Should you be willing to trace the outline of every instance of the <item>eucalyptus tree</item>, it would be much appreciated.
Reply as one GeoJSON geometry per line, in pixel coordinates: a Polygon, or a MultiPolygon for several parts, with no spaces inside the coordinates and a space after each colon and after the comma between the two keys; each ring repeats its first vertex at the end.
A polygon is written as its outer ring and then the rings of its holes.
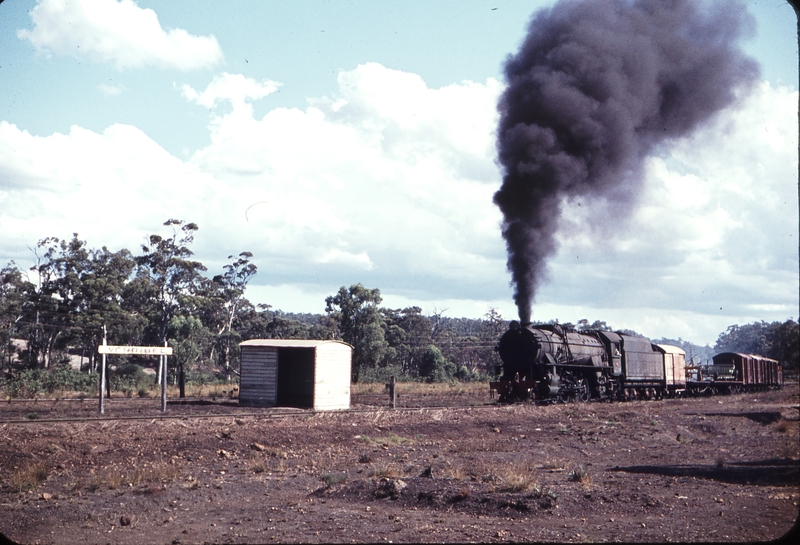
{"type": "Polygon", "coordinates": [[[800,357],[800,325],[792,319],[782,322],[776,321],[770,323],[763,321],[742,325],[730,325],[726,331],[720,334],[714,348],[716,352],[733,352],[757,354],[776,359],[789,367],[798,368],[800,357]]]}
{"type": "Polygon", "coordinates": [[[139,344],[146,324],[146,318],[137,312],[129,312],[124,306],[126,289],[137,263],[129,250],[125,249],[113,253],[104,246],[98,250],[90,250],[88,266],[80,278],[80,295],[75,323],[84,352],[88,355],[90,372],[95,368],[97,348],[102,343],[105,326],[108,337],[112,339],[114,344],[139,344]]]}
{"type": "Polygon", "coordinates": [[[169,338],[168,343],[173,349],[173,357],[177,364],[174,377],[179,386],[179,397],[184,399],[185,395],[186,374],[198,369],[203,360],[203,355],[213,343],[213,335],[197,316],[189,315],[176,315],[171,318],[169,325],[169,338]]]}
{"type": "Polygon", "coordinates": [[[61,240],[56,237],[48,237],[39,241],[33,252],[36,258],[36,263],[31,269],[36,275],[36,285],[29,298],[29,315],[28,320],[32,322],[28,337],[28,361],[31,366],[50,367],[53,351],[58,341],[68,342],[75,333],[76,329],[75,318],[78,311],[81,297],[81,277],[89,267],[89,253],[86,247],[86,242],[79,239],[76,232],[71,240],[61,240]],[[67,333],[67,338],[58,339],[63,333],[67,333]]]}
{"type": "Polygon", "coordinates": [[[0,270],[0,371],[6,363],[10,366],[16,351],[13,340],[21,334],[21,326],[26,325],[22,322],[26,312],[25,308],[30,294],[33,290],[34,286],[16,265],[13,260],[0,270]]]}
{"type": "Polygon", "coordinates": [[[378,306],[382,300],[379,289],[369,289],[360,284],[351,285],[349,289],[342,285],[337,294],[326,298],[326,312],[336,321],[339,337],[353,347],[351,379],[357,383],[362,367],[375,367],[383,361],[389,347],[384,334],[384,318],[378,306]]]}
{"type": "Polygon", "coordinates": [[[386,323],[386,331],[385,336],[389,345],[394,351],[394,363],[400,366],[402,373],[407,376],[417,376],[419,372],[419,366],[423,355],[432,341],[433,327],[430,319],[423,315],[420,307],[414,306],[395,310],[383,309],[386,323]]]}
{"type": "Polygon", "coordinates": [[[106,324],[113,337],[120,342],[130,341],[130,336],[143,329],[143,318],[127,312],[122,305],[124,292],[136,263],[128,250],[112,252],[105,247],[99,250],[88,249],[87,244],[74,233],[71,240],[50,237],[40,240],[35,249],[36,263],[32,268],[35,273],[37,284],[28,290],[26,310],[29,324],[28,349],[30,362],[49,367],[54,347],[80,346],[88,357],[90,372],[94,365],[96,350],[102,339],[103,328],[106,324]]]}
{"type": "MultiPolygon", "coordinates": [[[[136,291],[127,295],[135,297],[145,307],[145,311],[150,321],[152,340],[159,345],[165,345],[167,341],[170,321],[182,312],[190,312],[190,308],[202,279],[201,272],[207,270],[203,264],[190,258],[194,255],[188,246],[193,242],[198,226],[194,223],[186,223],[182,220],[169,219],[163,225],[172,229],[172,235],[165,237],[152,233],[141,247],[143,253],[135,258],[137,266],[136,279],[133,286],[136,291]]],[[[162,371],[159,366],[157,381],[161,382],[162,371]]]]}
{"type": "Polygon", "coordinates": [[[194,295],[201,279],[200,271],[205,271],[206,267],[198,261],[190,259],[194,255],[188,246],[193,242],[198,226],[194,223],[186,223],[182,220],[170,219],[162,225],[172,228],[172,235],[165,237],[155,234],[149,235],[147,242],[141,246],[142,255],[135,257],[137,268],[136,277],[138,281],[135,285],[138,293],[127,295],[138,299],[140,303],[150,307],[146,310],[154,327],[155,341],[160,344],[166,343],[170,319],[179,313],[184,302],[194,295]]]}
{"type": "MultiPolygon", "coordinates": [[[[212,306],[213,310],[210,322],[213,328],[216,340],[211,350],[217,353],[221,366],[225,371],[228,380],[231,380],[231,357],[234,349],[241,340],[241,336],[233,327],[241,312],[249,303],[243,296],[249,280],[257,273],[257,266],[250,261],[253,256],[251,252],[244,251],[237,256],[228,256],[229,263],[224,267],[224,273],[213,277],[211,284],[212,291],[211,298],[217,303],[212,306]]],[[[212,351],[212,360],[215,355],[212,351]]]]}

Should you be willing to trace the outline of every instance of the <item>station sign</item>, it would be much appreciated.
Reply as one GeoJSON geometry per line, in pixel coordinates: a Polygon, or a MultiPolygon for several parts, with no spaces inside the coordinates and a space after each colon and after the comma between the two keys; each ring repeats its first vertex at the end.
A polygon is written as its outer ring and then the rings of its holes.
{"type": "Polygon", "coordinates": [[[98,354],[131,355],[172,355],[173,351],[172,347],[152,347],[132,346],[100,345],[98,345],[98,354]]]}

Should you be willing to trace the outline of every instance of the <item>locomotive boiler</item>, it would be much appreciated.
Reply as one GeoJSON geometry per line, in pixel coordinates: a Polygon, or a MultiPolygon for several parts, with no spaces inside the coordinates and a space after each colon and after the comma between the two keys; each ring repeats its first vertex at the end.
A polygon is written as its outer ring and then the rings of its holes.
{"type": "Polygon", "coordinates": [[[499,401],[535,400],[540,401],[587,401],[594,399],[656,398],[679,393],[686,389],[684,352],[676,347],[652,344],[648,338],[599,330],[577,332],[558,325],[536,325],[512,321],[508,331],[503,334],[496,348],[502,361],[502,375],[490,384],[491,391],[499,393],[499,401]]]}

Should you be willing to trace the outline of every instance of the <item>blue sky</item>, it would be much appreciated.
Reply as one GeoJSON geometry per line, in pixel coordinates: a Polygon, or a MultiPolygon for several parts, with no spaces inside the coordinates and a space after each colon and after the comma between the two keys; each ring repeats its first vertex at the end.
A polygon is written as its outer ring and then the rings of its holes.
{"type": "MultiPolygon", "coordinates": [[[[497,209],[490,200],[500,181],[494,150],[495,103],[503,87],[501,63],[521,43],[530,14],[553,2],[469,1],[448,2],[288,1],[192,2],[5,0],[0,6],[0,258],[29,268],[35,242],[46,236],[70,237],[74,231],[92,247],[135,248],[173,216],[200,224],[193,250],[214,273],[230,254],[250,250],[259,269],[247,297],[287,311],[323,312],[325,296],[356,282],[381,289],[386,306],[416,305],[451,316],[479,317],[492,306],[515,318],[497,209]]],[[[600,245],[575,214],[559,237],[560,251],[549,264],[550,276],[534,303],[534,319],[600,319],[656,337],[669,336],[710,344],[729,324],[798,317],[797,121],[798,85],[796,17],[786,2],[767,0],[743,3],[756,19],[755,35],[741,46],[761,63],[763,83],[706,126],[646,161],[644,196],[632,220],[600,245]]]]}

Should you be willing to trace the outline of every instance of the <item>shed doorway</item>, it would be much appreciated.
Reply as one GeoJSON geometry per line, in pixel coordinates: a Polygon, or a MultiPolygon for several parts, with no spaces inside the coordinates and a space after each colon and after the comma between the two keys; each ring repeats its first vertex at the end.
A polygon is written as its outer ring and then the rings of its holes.
{"type": "Polygon", "coordinates": [[[314,391],[315,377],[314,373],[315,363],[315,348],[281,347],[278,351],[278,375],[277,402],[279,406],[303,408],[312,408],[314,404],[314,391]]]}

